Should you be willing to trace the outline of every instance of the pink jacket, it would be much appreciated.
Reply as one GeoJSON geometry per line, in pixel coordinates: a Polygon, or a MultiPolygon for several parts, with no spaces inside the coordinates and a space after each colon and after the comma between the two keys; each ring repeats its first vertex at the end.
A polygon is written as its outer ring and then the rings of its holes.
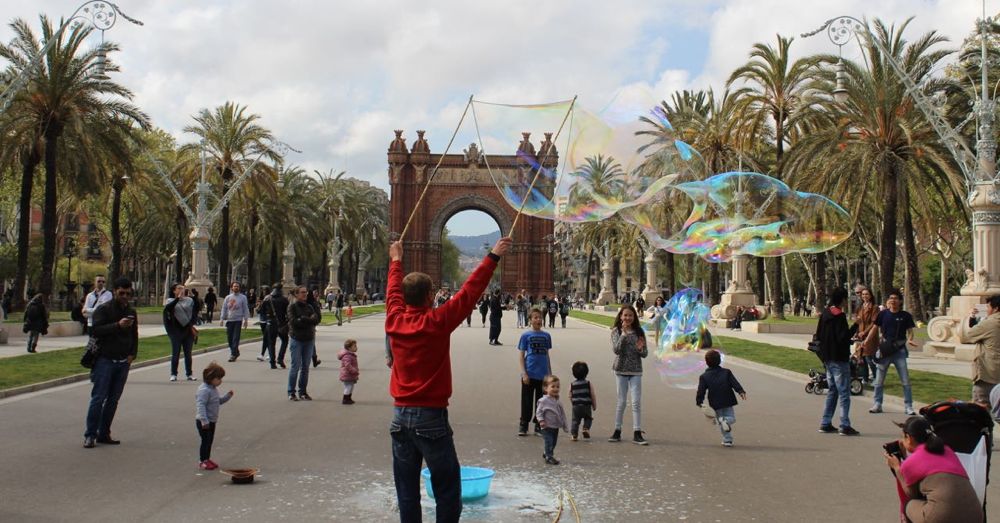
{"type": "Polygon", "coordinates": [[[359,370],[357,356],[356,352],[352,352],[345,349],[341,349],[337,356],[341,363],[341,367],[339,379],[343,382],[354,382],[358,381],[359,375],[359,370]]]}

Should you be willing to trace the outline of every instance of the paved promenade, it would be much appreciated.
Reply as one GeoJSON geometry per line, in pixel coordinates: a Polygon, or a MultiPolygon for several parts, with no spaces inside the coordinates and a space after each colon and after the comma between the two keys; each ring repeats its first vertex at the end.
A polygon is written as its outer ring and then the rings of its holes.
{"type": "MultiPolygon", "coordinates": [[[[223,406],[212,458],[225,467],[260,467],[258,481],[248,486],[232,485],[225,475],[197,470],[197,436],[193,424],[195,383],[168,383],[164,364],[132,372],[113,429],[123,445],[81,448],[89,386],[80,383],[0,400],[0,437],[5,443],[0,458],[0,521],[34,522],[75,521],[396,521],[388,427],[392,402],[387,393],[388,373],[383,360],[383,316],[376,314],[343,327],[320,327],[318,345],[323,364],[311,374],[309,391],[316,401],[291,403],[286,400],[286,374],[246,357],[229,365],[223,351],[195,357],[197,368],[216,358],[228,369],[222,390],[235,389],[235,399],[223,406]],[[359,339],[361,377],[354,395],[357,405],[343,407],[335,352],[348,336],[359,339]]],[[[865,413],[866,402],[855,402],[852,420],[863,436],[852,438],[816,433],[824,398],[803,393],[801,380],[754,365],[730,364],[750,395],[737,409],[734,448],[721,448],[719,433],[694,405],[694,391],[669,387],[648,366],[643,385],[643,425],[650,446],[605,442],[613,427],[614,382],[607,329],[570,319],[569,328],[552,330],[554,371],[567,381],[573,361],[589,361],[598,398],[592,441],[573,443],[563,434],[555,452],[564,464],[550,467],[541,461],[542,439],[516,437],[520,390],[513,316],[506,316],[501,348],[487,345],[487,330],[474,321],[472,328],[460,327],[453,337],[454,393],[449,411],[462,464],[491,467],[497,471],[490,498],[466,506],[463,521],[552,521],[561,490],[573,495],[584,521],[660,522],[665,521],[895,521],[897,510],[895,487],[882,458],[881,444],[899,436],[891,421],[904,419],[897,406],[878,416],[865,413]]],[[[990,519],[1000,518],[998,489],[990,486],[990,519]]],[[[432,504],[426,503],[426,520],[433,520],[432,504]]],[[[631,428],[631,413],[625,413],[625,431],[631,428]]]]}

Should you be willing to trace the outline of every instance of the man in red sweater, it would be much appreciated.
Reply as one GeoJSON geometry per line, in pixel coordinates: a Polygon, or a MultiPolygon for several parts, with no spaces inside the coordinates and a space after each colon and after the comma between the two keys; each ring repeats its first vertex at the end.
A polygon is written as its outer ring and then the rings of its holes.
{"type": "Polygon", "coordinates": [[[401,522],[420,522],[422,518],[420,500],[420,472],[422,461],[427,461],[436,502],[436,518],[438,522],[458,522],[462,511],[460,468],[448,419],[447,407],[452,391],[450,356],[450,335],[470,313],[488,285],[501,256],[508,252],[512,244],[511,237],[502,237],[452,298],[436,309],[431,307],[434,295],[430,276],[415,271],[403,277],[402,259],[403,253],[402,243],[398,241],[391,244],[389,249],[390,263],[387,288],[385,330],[391,341],[392,364],[390,391],[394,399],[394,418],[390,427],[393,452],[393,469],[401,522]]]}

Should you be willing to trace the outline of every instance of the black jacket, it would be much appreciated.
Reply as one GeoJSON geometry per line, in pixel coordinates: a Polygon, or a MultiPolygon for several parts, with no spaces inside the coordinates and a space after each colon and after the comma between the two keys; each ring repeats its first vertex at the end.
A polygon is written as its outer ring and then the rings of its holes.
{"type": "Polygon", "coordinates": [[[128,355],[136,356],[138,347],[138,321],[134,322],[130,328],[124,329],[118,326],[118,321],[129,316],[136,317],[136,310],[130,306],[121,307],[116,299],[112,299],[96,308],[93,314],[93,326],[90,333],[98,340],[99,351],[98,355],[115,360],[125,359],[128,355]]]}
{"type": "Polygon", "coordinates": [[[489,298],[489,303],[490,315],[491,319],[500,319],[502,316],[502,303],[500,298],[498,295],[494,295],[489,298]]]}
{"type": "Polygon", "coordinates": [[[700,377],[697,391],[696,404],[701,407],[707,390],[709,404],[714,410],[735,406],[737,402],[736,393],[744,394],[745,392],[741,385],[729,369],[720,367],[708,367],[700,377]]]}
{"type": "Polygon", "coordinates": [[[32,299],[29,303],[25,310],[24,319],[24,332],[32,331],[47,334],[47,329],[49,325],[48,316],[48,312],[44,304],[40,301],[32,299]]]}
{"type": "Polygon", "coordinates": [[[281,290],[275,290],[266,298],[261,306],[266,316],[268,322],[280,327],[285,325],[288,321],[288,312],[289,302],[281,290]]]}
{"type": "Polygon", "coordinates": [[[295,301],[290,304],[287,311],[290,327],[290,336],[294,339],[302,341],[307,341],[314,340],[316,327],[320,323],[321,317],[321,313],[318,306],[314,306],[304,301],[295,301]]]}
{"type": "Polygon", "coordinates": [[[164,307],[162,315],[163,324],[166,331],[169,336],[177,338],[185,338],[192,334],[191,327],[195,325],[197,318],[197,302],[193,300],[191,317],[186,325],[180,324],[175,315],[174,310],[179,300],[174,298],[164,307]]]}
{"type": "Polygon", "coordinates": [[[827,307],[823,312],[818,322],[815,336],[820,345],[819,356],[823,362],[832,361],[837,362],[846,362],[850,359],[852,339],[858,329],[857,322],[849,328],[844,310],[827,307]]]}

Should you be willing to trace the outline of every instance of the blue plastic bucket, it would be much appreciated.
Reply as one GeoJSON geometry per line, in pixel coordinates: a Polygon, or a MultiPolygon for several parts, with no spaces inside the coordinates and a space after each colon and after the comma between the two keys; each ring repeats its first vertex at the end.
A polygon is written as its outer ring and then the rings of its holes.
{"type": "MultiPolygon", "coordinates": [[[[481,499],[488,495],[492,479],[496,473],[491,469],[478,467],[470,467],[462,466],[460,470],[462,494],[460,498],[464,501],[471,501],[481,499]]],[[[429,497],[433,499],[434,497],[430,476],[430,472],[428,468],[423,468],[420,475],[423,477],[426,491],[429,497]]]]}

